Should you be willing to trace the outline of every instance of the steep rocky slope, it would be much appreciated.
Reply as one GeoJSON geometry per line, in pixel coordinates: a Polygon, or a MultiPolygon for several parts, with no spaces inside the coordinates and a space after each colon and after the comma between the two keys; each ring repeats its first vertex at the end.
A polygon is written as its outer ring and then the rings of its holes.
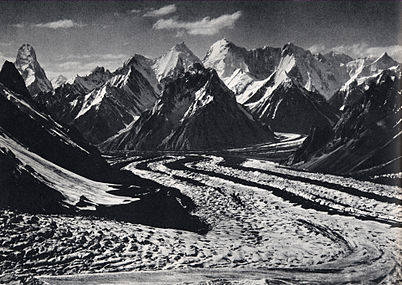
{"type": "Polygon", "coordinates": [[[400,172],[401,158],[401,100],[400,71],[385,70],[365,84],[354,87],[351,91],[354,100],[347,101],[340,119],[332,130],[321,130],[329,135],[315,137],[321,139],[320,143],[311,135],[292,159],[291,163],[297,163],[298,167],[309,170],[374,178],[379,177],[397,177],[400,172]],[[353,96],[353,92],[359,95],[353,96]]]}

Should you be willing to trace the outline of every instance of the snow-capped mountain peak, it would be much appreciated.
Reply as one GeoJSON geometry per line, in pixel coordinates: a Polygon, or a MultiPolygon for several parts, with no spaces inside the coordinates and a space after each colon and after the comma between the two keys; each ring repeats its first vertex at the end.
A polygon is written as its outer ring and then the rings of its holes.
{"type": "Polygon", "coordinates": [[[23,44],[19,49],[17,53],[15,64],[16,67],[22,76],[29,91],[34,97],[38,92],[43,92],[45,93],[53,90],[52,84],[48,79],[44,71],[40,65],[37,59],[36,53],[33,47],[29,44],[23,44]]]}
{"type": "Polygon", "coordinates": [[[381,69],[384,70],[390,68],[390,67],[399,65],[399,63],[397,62],[388,55],[387,52],[385,52],[375,60],[372,64],[372,69],[376,69],[377,70],[381,69]]]}
{"type": "MultiPolygon", "coordinates": [[[[220,50],[224,48],[226,48],[231,45],[235,45],[233,43],[229,41],[225,38],[224,38],[220,40],[219,40],[213,44],[211,46],[209,50],[210,51],[216,51],[220,50]]],[[[206,57],[208,57],[207,55],[206,57]]]]}
{"type": "Polygon", "coordinates": [[[192,64],[197,63],[201,63],[200,59],[196,56],[193,53],[185,44],[184,42],[177,44],[170,49],[167,53],[156,59],[152,67],[156,75],[158,80],[162,79],[169,76],[174,76],[183,71],[187,70],[192,64]]]}
{"type": "Polygon", "coordinates": [[[341,89],[341,91],[346,91],[350,89],[350,86],[355,84],[360,85],[367,81],[370,81],[373,76],[376,76],[383,71],[392,68],[397,68],[400,64],[394,60],[385,52],[377,58],[371,57],[361,58],[354,60],[346,64],[350,77],[350,78],[344,85],[341,89]]]}
{"type": "Polygon", "coordinates": [[[60,86],[66,83],[68,80],[65,76],[61,75],[60,75],[56,77],[51,80],[52,85],[54,89],[58,88],[60,86]]]}
{"type": "Polygon", "coordinates": [[[237,94],[241,94],[250,83],[256,80],[261,80],[267,78],[275,69],[279,63],[281,52],[281,48],[274,48],[266,46],[263,48],[259,48],[248,50],[242,47],[238,47],[233,43],[224,38],[214,43],[208,51],[203,61],[205,67],[214,68],[220,77],[229,88],[237,94]]]}
{"type": "Polygon", "coordinates": [[[347,73],[346,66],[339,64],[334,64],[330,61],[324,60],[320,56],[314,55],[309,51],[288,42],[283,48],[281,54],[281,59],[277,69],[279,72],[284,71],[291,77],[298,80],[301,85],[309,91],[316,91],[323,95],[327,100],[347,81],[349,77],[347,73]]]}
{"type": "Polygon", "coordinates": [[[244,71],[248,71],[247,65],[245,63],[245,53],[247,53],[247,49],[240,48],[235,45],[224,38],[214,43],[209,49],[203,61],[205,66],[213,68],[217,71],[219,76],[225,81],[225,78],[229,78],[233,73],[236,69],[240,68],[244,71]]]}
{"type": "Polygon", "coordinates": [[[221,43],[222,45],[231,44],[233,43],[231,42],[227,39],[225,37],[223,38],[222,39],[217,41],[216,43],[221,43]]]}
{"type": "Polygon", "coordinates": [[[237,46],[225,38],[224,38],[220,40],[219,40],[212,44],[204,58],[204,60],[208,58],[213,58],[217,57],[212,54],[212,53],[216,53],[216,54],[223,50],[228,48],[231,46],[237,46]]]}

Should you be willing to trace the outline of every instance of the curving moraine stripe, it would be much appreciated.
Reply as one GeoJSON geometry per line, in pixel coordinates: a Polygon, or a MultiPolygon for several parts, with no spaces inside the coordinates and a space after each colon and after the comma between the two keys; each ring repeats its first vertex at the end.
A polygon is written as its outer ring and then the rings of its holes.
{"type": "MultiPolygon", "coordinates": [[[[255,280],[260,278],[266,280],[266,283],[275,282],[290,284],[315,284],[322,283],[322,280],[326,280],[326,284],[348,284],[352,283],[369,284],[376,284],[380,283],[396,270],[398,263],[389,250],[383,250],[370,240],[352,240],[323,224],[317,224],[305,219],[298,219],[297,223],[320,235],[324,235],[334,243],[345,249],[346,255],[311,266],[303,266],[284,268],[271,267],[257,270],[239,269],[188,269],[175,273],[175,276],[180,276],[180,281],[187,280],[194,282],[198,276],[203,276],[200,281],[218,279],[233,280],[246,279],[255,280]]],[[[196,168],[190,166],[212,158],[196,156],[190,157],[163,157],[145,162],[147,171],[162,173],[176,179],[191,173],[220,178],[232,182],[247,186],[253,186],[263,190],[267,190],[287,201],[298,204],[305,208],[333,214],[348,216],[363,220],[370,220],[392,224],[388,221],[383,221],[370,217],[363,217],[339,211],[330,207],[318,204],[281,189],[249,181],[224,174],[196,168]],[[168,169],[177,170],[172,177],[168,169]],[[158,164],[163,165],[162,169],[158,164]]],[[[197,180],[190,179],[186,182],[192,183],[197,180]]],[[[152,276],[149,280],[155,280],[152,276]]]]}
{"type": "Polygon", "coordinates": [[[190,156],[171,162],[165,163],[165,166],[171,169],[176,170],[187,171],[197,173],[230,181],[238,184],[257,188],[269,191],[274,195],[281,198],[286,201],[293,203],[307,209],[311,209],[322,212],[325,212],[331,215],[339,214],[338,215],[354,217],[361,220],[368,220],[375,221],[393,226],[394,227],[402,227],[402,223],[400,222],[362,214],[358,215],[350,212],[341,211],[330,206],[319,204],[283,189],[246,180],[239,178],[216,172],[189,167],[185,164],[196,163],[210,159],[208,157],[190,156]]]}
{"type": "Polygon", "coordinates": [[[257,171],[265,174],[277,176],[285,179],[297,181],[311,184],[335,190],[351,195],[359,197],[363,197],[381,202],[389,203],[398,205],[402,205],[402,200],[397,198],[393,197],[384,196],[373,193],[366,192],[352,187],[348,187],[341,185],[329,182],[318,180],[313,179],[305,177],[282,173],[269,170],[243,166],[238,163],[236,163],[236,159],[224,157],[224,161],[218,163],[218,165],[244,171],[257,171]]]}

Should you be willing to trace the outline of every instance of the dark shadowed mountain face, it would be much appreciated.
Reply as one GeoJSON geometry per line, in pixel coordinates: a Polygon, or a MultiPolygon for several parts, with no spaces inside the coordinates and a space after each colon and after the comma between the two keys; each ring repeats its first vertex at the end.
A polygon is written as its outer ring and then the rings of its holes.
{"type": "MultiPolygon", "coordinates": [[[[398,172],[400,166],[401,114],[401,93],[399,75],[390,70],[385,70],[367,85],[366,90],[355,90],[361,95],[347,103],[340,119],[333,129],[333,135],[328,135],[326,143],[318,142],[312,135],[293,158],[293,163],[300,162],[299,167],[315,171],[362,176],[386,175],[398,172]]],[[[322,139],[324,136],[315,136],[322,139]]]]}
{"type": "Polygon", "coordinates": [[[166,83],[161,99],[154,105],[153,109],[146,112],[129,128],[102,144],[101,149],[108,150],[141,149],[151,150],[156,149],[194,150],[207,149],[218,149],[231,146],[238,146],[267,141],[271,141],[276,138],[271,131],[253,119],[251,115],[247,112],[237,103],[233,94],[224,84],[213,70],[204,68],[199,64],[195,64],[189,71],[183,74],[176,79],[166,83]]]}
{"type": "MultiPolygon", "coordinates": [[[[0,83],[0,126],[2,130],[36,153],[53,162],[67,169],[88,177],[102,179],[107,172],[108,166],[94,147],[90,147],[69,130],[62,127],[47,115],[39,111],[34,103],[27,99],[27,94],[23,95],[17,93],[16,90],[24,90],[23,85],[19,85],[13,90],[5,87],[5,84],[11,85],[6,81],[0,83]],[[76,140],[70,137],[76,137],[76,140]]],[[[20,73],[10,72],[8,74],[17,76],[10,82],[16,82],[23,83],[20,73]]],[[[6,63],[2,70],[8,69],[9,64],[6,63]]]]}
{"type": "Polygon", "coordinates": [[[320,128],[333,126],[338,119],[325,100],[319,93],[308,91],[297,83],[297,81],[287,77],[278,84],[277,76],[273,74],[262,88],[244,104],[249,107],[254,116],[258,118],[263,122],[270,126],[274,131],[287,132],[306,134],[313,128],[318,127],[320,128]]]}
{"type": "Polygon", "coordinates": [[[0,81],[4,86],[13,91],[24,96],[25,100],[32,101],[32,98],[28,90],[25,85],[23,78],[20,75],[14,64],[8,61],[5,61],[0,72],[0,81]]]}
{"type": "Polygon", "coordinates": [[[334,95],[329,101],[329,103],[334,109],[341,110],[350,105],[355,101],[358,101],[364,94],[366,89],[370,83],[377,80],[377,76],[384,70],[389,70],[394,73],[398,74],[400,71],[399,63],[395,61],[391,58],[385,53],[384,54],[372,62],[368,60],[359,60],[353,61],[349,63],[349,67],[354,67],[350,72],[352,73],[351,79],[336,93],[334,95]],[[357,63],[357,67],[353,65],[357,63]]]}

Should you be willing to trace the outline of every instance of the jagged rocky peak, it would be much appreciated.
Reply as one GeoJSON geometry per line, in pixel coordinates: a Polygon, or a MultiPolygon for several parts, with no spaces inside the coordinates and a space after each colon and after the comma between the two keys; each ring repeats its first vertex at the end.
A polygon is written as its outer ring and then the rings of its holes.
{"type": "Polygon", "coordinates": [[[127,75],[131,72],[130,70],[134,69],[139,72],[140,72],[143,77],[150,83],[156,94],[160,94],[161,90],[161,86],[156,75],[156,71],[153,67],[155,60],[151,59],[139,54],[135,54],[124,62],[123,66],[117,69],[114,73],[114,75],[127,75]]]}
{"type": "Polygon", "coordinates": [[[192,53],[191,51],[184,42],[180,42],[182,43],[175,44],[172,48],[172,50],[174,50],[184,52],[188,52],[192,53]]]}
{"type": "Polygon", "coordinates": [[[375,84],[379,86],[385,86],[386,83],[390,86],[389,88],[396,88],[397,90],[398,86],[400,91],[401,87],[397,85],[401,79],[401,71],[399,67],[396,69],[386,69],[379,74],[375,79],[377,79],[370,82],[372,86],[374,84],[373,82],[375,81],[375,84]],[[392,85],[395,85],[395,87],[392,87],[392,85]]]}
{"type": "Polygon", "coordinates": [[[331,126],[335,124],[337,118],[330,109],[324,98],[318,93],[306,90],[296,78],[290,77],[284,72],[278,73],[274,73],[258,91],[255,95],[249,98],[244,104],[250,109],[254,116],[271,127],[273,131],[283,132],[307,134],[312,127],[316,127],[331,126]]]}
{"type": "Polygon", "coordinates": [[[37,60],[35,51],[33,47],[29,44],[23,44],[19,49],[17,53],[16,64],[19,68],[25,68],[30,65],[35,65],[38,63],[37,60]]]}
{"type": "Polygon", "coordinates": [[[155,105],[154,108],[160,106],[162,110],[168,109],[175,104],[182,104],[183,94],[188,92],[193,93],[193,91],[199,89],[206,84],[207,81],[215,75],[218,80],[219,80],[215,70],[211,69],[207,69],[203,67],[200,63],[196,63],[188,68],[187,72],[179,74],[176,78],[170,78],[165,84],[160,103],[155,105]]]}
{"type": "Polygon", "coordinates": [[[376,76],[383,71],[391,68],[396,69],[399,67],[399,63],[391,58],[385,51],[382,55],[377,58],[372,57],[360,58],[347,63],[347,67],[350,78],[344,85],[340,91],[346,91],[351,89],[351,85],[359,85],[364,84],[365,81],[371,81],[370,77],[376,76]]]}
{"type": "Polygon", "coordinates": [[[383,61],[393,61],[393,59],[389,56],[387,52],[384,52],[378,57],[377,62],[378,60],[383,61]]]}
{"type": "Polygon", "coordinates": [[[160,90],[159,83],[151,66],[154,61],[143,56],[136,54],[130,58],[119,68],[112,73],[104,67],[98,66],[85,76],[81,76],[77,75],[72,82],[70,81],[56,89],[54,93],[47,96],[43,96],[41,102],[46,105],[48,112],[57,120],[65,124],[72,125],[78,130],[87,141],[93,144],[99,143],[126,127],[144,111],[153,106],[159,96],[160,90]]]}
{"type": "Polygon", "coordinates": [[[365,93],[372,83],[377,81],[380,74],[387,74],[400,79],[401,75],[400,65],[396,61],[387,59],[383,61],[379,60],[383,57],[379,57],[378,59],[368,64],[365,59],[359,59],[348,64],[354,70],[351,70],[352,76],[338,92],[333,97],[329,102],[333,107],[342,111],[350,104],[360,99],[365,93]]]}
{"type": "Polygon", "coordinates": [[[291,42],[289,42],[283,46],[282,51],[282,56],[290,55],[294,54],[295,55],[303,55],[307,53],[310,53],[311,55],[311,52],[302,48],[298,46],[297,46],[291,42]]]}
{"type": "Polygon", "coordinates": [[[105,76],[110,76],[111,74],[111,72],[107,69],[101,66],[97,66],[89,73],[90,74],[84,77],[88,80],[93,80],[97,78],[101,78],[105,76]]]}
{"type": "Polygon", "coordinates": [[[212,44],[207,53],[206,57],[209,57],[207,56],[211,54],[210,53],[217,50],[221,50],[227,48],[235,46],[235,44],[234,44],[225,38],[222,38],[224,39],[219,40],[213,44],[212,44]]]}
{"type": "Polygon", "coordinates": [[[124,62],[123,67],[130,66],[134,64],[135,65],[140,64],[145,62],[150,63],[152,60],[142,55],[138,54],[134,54],[134,55],[124,62]]]}
{"type": "Polygon", "coordinates": [[[92,91],[94,89],[99,87],[105,83],[106,81],[112,77],[112,73],[108,70],[103,67],[98,66],[92,70],[89,74],[85,76],[81,76],[77,75],[74,80],[74,84],[77,84],[84,88],[88,91],[92,91]]]}
{"type": "Polygon", "coordinates": [[[304,64],[308,65],[312,63],[310,62],[318,59],[314,56],[310,51],[298,46],[291,42],[289,42],[283,46],[281,52],[281,58],[291,57],[297,60],[296,64],[304,64]]]}
{"type": "Polygon", "coordinates": [[[333,51],[331,51],[323,55],[326,59],[332,61],[332,62],[336,62],[340,64],[346,64],[351,61],[353,60],[353,58],[346,54],[333,51]]]}
{"type": "Polygon", "coordinates": [[[377,58],[372,64],[373,67],[378,70],[382,70],[387,69],[394,66],[398,66],[400,64],[397,62],[386,53],[388,52],[385,52],[377,58]]]}
{"type": "Polygon", "coordinates": [[[232,75],[235,70],[239,68],[243,70],[248,71],[245,61],[247,50],[243,48],[238,47],[224,38],[216,42],[210,47],[203,60],[204,65],[207,67],[214,68],[218,73],[220,77],[224,80],[232,75]]]}
{"type": "Polygon", "coordinates": [[[320,58],[320,54],[316,55],[313,55],[310,51],[298,46],[291,42],[288,42],[282,47],[281,52],[281,57],[282,59],[288,57],[294,58],[297,61],[296,64],[301,64],[310,65],[312,61],[317,60],[318,62],[320,58]]]}
{"type": "Polygon", "coordinates": [[[17,53],[15,64],[16,67],[21,74],[30,93],[34,96],[41,92],[45,93],[54,90],[51,83],[46,76],[45,72],[40,65],[37,59],[36,53],[33,47],[29,44],[23,44],[19,49],[17,53]]]}

